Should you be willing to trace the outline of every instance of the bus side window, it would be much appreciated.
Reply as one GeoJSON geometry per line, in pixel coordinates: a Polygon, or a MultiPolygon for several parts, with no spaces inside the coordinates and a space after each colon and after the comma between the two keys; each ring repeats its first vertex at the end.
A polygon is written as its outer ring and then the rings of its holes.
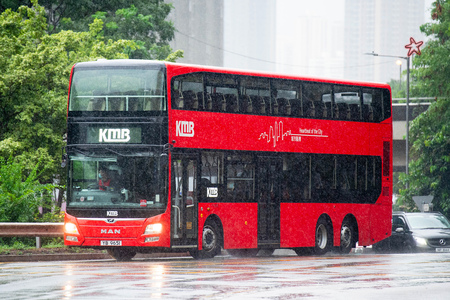
{"type": "Polygon", "coordinates": [[[319,119],[330,118],[333,112],[329,110],[327,102],[331,103],[331,85],[327,84],[315,83],[304,83],[302,87],[302,91],[303,107],[306,117],[315,118],[319,119]]]}
{"type": "Polygon", "coordinates": [[[351,86],[339,85],[334,85],[334,102],[336,106],[336,113],[335,118],[341,120],[346,120],[359,121],[361,118],[361,92],[360,88],[355,87],[351,86]]]}
{"type": "Polygon", "coordinates": [[[374,113],[372,104],[372,100],[373,96],[371,92],[371,90],[363,89],[363,113],[364,121],[371,122],[375,121],[374,120],[374,113]]]}
{"type": "Polygon", "coordinates": [[[364,110],[363,114],[364,118],[364,121],[375,122],[380,122],[390,117],[391,116],[390,99],[390,95],[388,91],[389,90],[363,88],[363,100],[364,110]]]}
{"type": "Polygon", "coordinates": [[[225,197],[226,192],[224,186],[224,157],[223,153],[209,152],[204,151],[201,156],[201,167],[200,194],[200,199],[204,201],[219,201],[225,197]]]}
{"type": "Polygon", "coordinates": [[[238,202],[254,200],[255,165],[253,159],[251,155],[245,155],[239,154],[227,157],[227,199],[238,202]]]}

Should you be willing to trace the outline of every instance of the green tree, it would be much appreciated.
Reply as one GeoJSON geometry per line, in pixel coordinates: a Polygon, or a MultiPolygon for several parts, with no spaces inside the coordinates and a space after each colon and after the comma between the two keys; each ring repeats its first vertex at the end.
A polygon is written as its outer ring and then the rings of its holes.
{"type": "Polygon", "coordinates": [[[42,184],[38,182],[38,173],[39,163],[25,177],[23,167],[11,158],[7,161],[2,157],[0,157],[0,222],[32,222],[53,220],[55,215],[51,211],[56,211],[55,204],[51,199],[52,192],[56,186],[52,184],[42,184]],[[43,212],[50,212],[46,214],[39,211],[40,207],[43,212]]]}
{"type": "Polygon", "coordinates": [[[103,26],[103,21],[96,19],[91,24],[88,32],[61,31],[55,34],[46,33],[47,25],[44,9],[36,3],[32,8],[22,6],[17,11],[7,10],[0,15],[0,125],[0,155],[4,157],[16,156],[16,161],[20,162],[29,173],[40,160],[39,179],[43,182],[51,182],[54,175],[60,172],[59,164],[61,157],[61,149],[64,145],[63,138],[66,128],[67,90],[71,67],[75,62],[94,60],[100,58],[127,58],[126,52],[130,49],[137,49],[138,45],[134,41],[124,40],[106,40],[102,34],[103,26]]]}
{"type": "MultiPolygon", "coordinates": [[[[132,58],[138,58],[155,59],[164,60],[172,51],[168,43],[173,39],[175,29],[172,22],[168,21],[167,18],[173,5],[160,0],[111,0],[107,1],[101,0],[40,0],[39,3],[44,6],[48,17],[48,28],[50,33],[58,32],[62,30],[85,31],[89,31],[89,24],[95,19],[101,19],[104,23],[104,29],[102,33],[106,39],[111,39],[115,40],[122,39],[134,40],[140,46],[127,54],[132,58]]],[[[0,11],[5,10],[7,8],[17,9],[19,4],[30,6],[32,5],[30,0],[22,0],[16,1],[4,0],[0,0],[0,11]]]]}
{"type": "Polygon", "coordinates": [[[403,177],[403,183],[409,183],[409,189],[401,191],[402,201],[412,207],[414,206],[411,197],[415,195],[434,195],[434,207],[450,217],[450,84],[448,80],[450,76],[450,1],[438,0],[433,5],[432,15],[434,22],[423,25],[421,29],[430,39],[423,50],[421,55],[414,58],[415,69],[412,71],[419,89],[438,97],[431,105],[428,110],[413,121],[410,128],[410,139],[412,142],[411,153],[410,173],[409,177],[403,177]]]}

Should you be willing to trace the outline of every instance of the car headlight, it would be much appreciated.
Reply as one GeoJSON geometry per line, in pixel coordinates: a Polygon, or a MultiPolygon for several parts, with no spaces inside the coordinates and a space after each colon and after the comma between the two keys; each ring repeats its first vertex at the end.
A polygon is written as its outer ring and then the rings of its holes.
{"type": "Polygon", "coordinates": [[[160,234],[162,231],[162,224],[158,223],[154,224],[148,224],[145,230],[144,234],[160,234]]]}
{"type": "Polygon", "coordinates": [[[415,240],[417,246],[427,246],[428,244],[427,245],[427,240],[425,238],[419,237],[414,236],[414,240],[415,240]]]}
{"type": "Polygon", "coordinates": [[[65,223],[64,228],[65,233],[70,234],[79,234],[77,226],[73,223],[67,222],[69,223],[65,223]]]}

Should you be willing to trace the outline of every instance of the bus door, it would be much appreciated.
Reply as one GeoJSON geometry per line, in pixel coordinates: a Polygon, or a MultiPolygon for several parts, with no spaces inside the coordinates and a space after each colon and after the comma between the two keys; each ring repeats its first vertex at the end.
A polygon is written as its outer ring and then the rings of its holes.
{"type": "Polygon", "coordinates": [[[198,181],[197,171],[198,161],[196,157],[178,156],[174,155],[172,160],[171,183],[171,203],[172,201],[171,214],[172,248],[176,248],[178,246],[183,247],[188,246],[197,247],[197,189],[197,179],[198,181]]]}
{"type": "Polygon", "coordinates": [[[264,243],[279,243],[280,239],[280,210],[281,194],[282,162],[281,158],[261,156],[262,157],[258,157],[257,190],[258,194],[258,240],[259,244],[264,243]]]}

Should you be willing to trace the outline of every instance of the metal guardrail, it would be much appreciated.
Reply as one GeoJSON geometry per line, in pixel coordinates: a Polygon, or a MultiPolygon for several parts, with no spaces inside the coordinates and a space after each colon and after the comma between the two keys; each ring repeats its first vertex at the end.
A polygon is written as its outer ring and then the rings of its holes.
{"type": "MultiPolygon", "coordinates": [[[[409,100],[410,103],[429,103],[434,101],[438,98],[434,97],[413,97],[409,98],[409,100]]],[[[402,103],[402,104],[406,103],[406,98],[392,98],[392,103],[394,104],[398,103],[402,103]]]]}
{"type": "Polygon", "coordinates": [[[40,237],[63,237],[64,233],[64,223],[0,223],[0,237],[36,237],[36,248],[40,248],[41,244],[40,237]]]}

